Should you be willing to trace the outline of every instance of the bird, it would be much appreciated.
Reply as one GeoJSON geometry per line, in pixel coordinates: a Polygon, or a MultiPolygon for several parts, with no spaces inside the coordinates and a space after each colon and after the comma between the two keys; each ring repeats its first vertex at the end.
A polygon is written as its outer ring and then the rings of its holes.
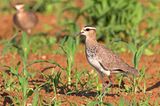
{"type": "Polygon", "coordinates": [[[104,92],[106,88],[110,87],[112,84],[111,77],[110,79],[111,74],[123,73],[127,74],[131,74],[135,76],[138,76],[138,70],[124,62],[118,55],[114,53],[109,49],[103,45],[97,42],[96,37],[96,27],[89,25],[85,26],[84,26],[78,35],[85,36],[85,51],[86,57],[90,65],[94,67],[99,74],[100,77],[102,81],[102,88],[103,92],[104,92]],[[109,80],[109,84],[106,83],[104,79],[105,75],[107,75],[109,80]]]}
{"type": "Polygon", "coordinates": [[[26,11],[24,8],[24,4],[22,3],[18,3],[14,5],[15,10],[16,8],[16,12],[13,16],[13,19],[12,19],[15,26],[16,27],[21,30],[27,32],[29,34],[31,34],[31,30],[35,27],[38,22],[38,18],[36,14],[33,12],[26,11]]]}

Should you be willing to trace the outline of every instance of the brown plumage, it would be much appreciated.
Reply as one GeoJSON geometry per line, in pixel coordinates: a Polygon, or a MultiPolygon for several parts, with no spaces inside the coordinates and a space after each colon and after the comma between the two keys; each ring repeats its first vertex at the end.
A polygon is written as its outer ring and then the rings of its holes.
{"type": "Polygon", "coordinates": [[[16,4],[15,7],[17,11],[14,15],[13,18],[13,22],[15,26],[19,28],[19,29],[24,31],[28,33],[29,34],[30,34],[32,29],[35,27],[38,22],[38,19],[35,13],[26,11],[24,9],[24,5],[22,4],[16,4]]]}
{"type": "MultiPolygon", "coordinates": [[[[104,75],[110,76],[110,74],[114,73],[118,73],[120,72],[125,73],[129,73],[137,76],[138,75],[138,71],[134,68],[130,66],[122,60],[119,56],[115,54],[110,50],[101,44],[98,43],[96,39],[96,27],[86,26],[81,30],[80,35],[84,35],[86,37],[85,44],[86,56],[88,61],[97,71],[101,77],[103,85],[105,83],[103,79],[104,75]]],[[[110,78],[109,79],[110,81],[110,78]]]]}
{"type": "Polygon", "coordinates": [[[138,75],[138,71],[134,68],[125,63],[124,61],[111,51],[103,46],[104,45],[96,44],[98,45],[97,52],[97,56],[100,61],[100,63],[104,69],[109,70],[110,70],[111,73],[115,73],[119,72],[130,73],[136,75],[138,75]]]}

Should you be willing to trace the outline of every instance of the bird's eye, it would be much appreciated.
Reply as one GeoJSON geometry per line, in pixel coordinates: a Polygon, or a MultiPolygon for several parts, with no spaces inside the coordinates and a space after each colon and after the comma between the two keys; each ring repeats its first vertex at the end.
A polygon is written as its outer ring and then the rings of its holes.
{"type": "Polygon", "coordinates": [[[86,31],[87,31],[91,30],[87,28],[86,31]]]}

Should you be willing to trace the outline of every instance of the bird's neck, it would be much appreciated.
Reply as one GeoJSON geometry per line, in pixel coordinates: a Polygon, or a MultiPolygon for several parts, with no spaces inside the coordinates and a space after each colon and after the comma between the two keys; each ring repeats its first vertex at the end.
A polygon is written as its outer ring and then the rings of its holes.
{"type": "Polygon", "coordinates": [[[19,8],[18,13],[21,13],[25,11],[24,9],[20,9],[19,8]]]}
{"type": "Polygon", "coordinates": [[[95,46],[98,42],[96,41],[98,40],[91,38],[93,39],[89,38],[86,38],[85,43],[86,48],[95,46]]]}

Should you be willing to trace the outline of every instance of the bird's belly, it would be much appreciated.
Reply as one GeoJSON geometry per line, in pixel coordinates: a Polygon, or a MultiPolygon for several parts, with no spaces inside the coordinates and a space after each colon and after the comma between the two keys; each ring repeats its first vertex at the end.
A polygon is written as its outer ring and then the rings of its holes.
{"type": "Polygon", "coordinates": [[[101,68],[97,60],[95,59],[97,58],[89,57],[88,56],[88,61],[91,65],[97,69],[100,69],[101,68]]]}
{"type": "Polygon", "coordinates": [[[110,75],[110,71],[108,70],[103,69],[103,68],[100,64],[98,60],[94,57],[89,57],[87,58],[89,63],[99,72],[99,71],[109,76],[110,75]]]}
{"type": "Polygon", "coordinates": [[[19,14],[18,16],[18,20],[21,28],[24,29],[29,29],[35,26],[35,22],[32,20],[34,19],[32,19],[28,16],[25,15],[27,14],[19,14]]]}

